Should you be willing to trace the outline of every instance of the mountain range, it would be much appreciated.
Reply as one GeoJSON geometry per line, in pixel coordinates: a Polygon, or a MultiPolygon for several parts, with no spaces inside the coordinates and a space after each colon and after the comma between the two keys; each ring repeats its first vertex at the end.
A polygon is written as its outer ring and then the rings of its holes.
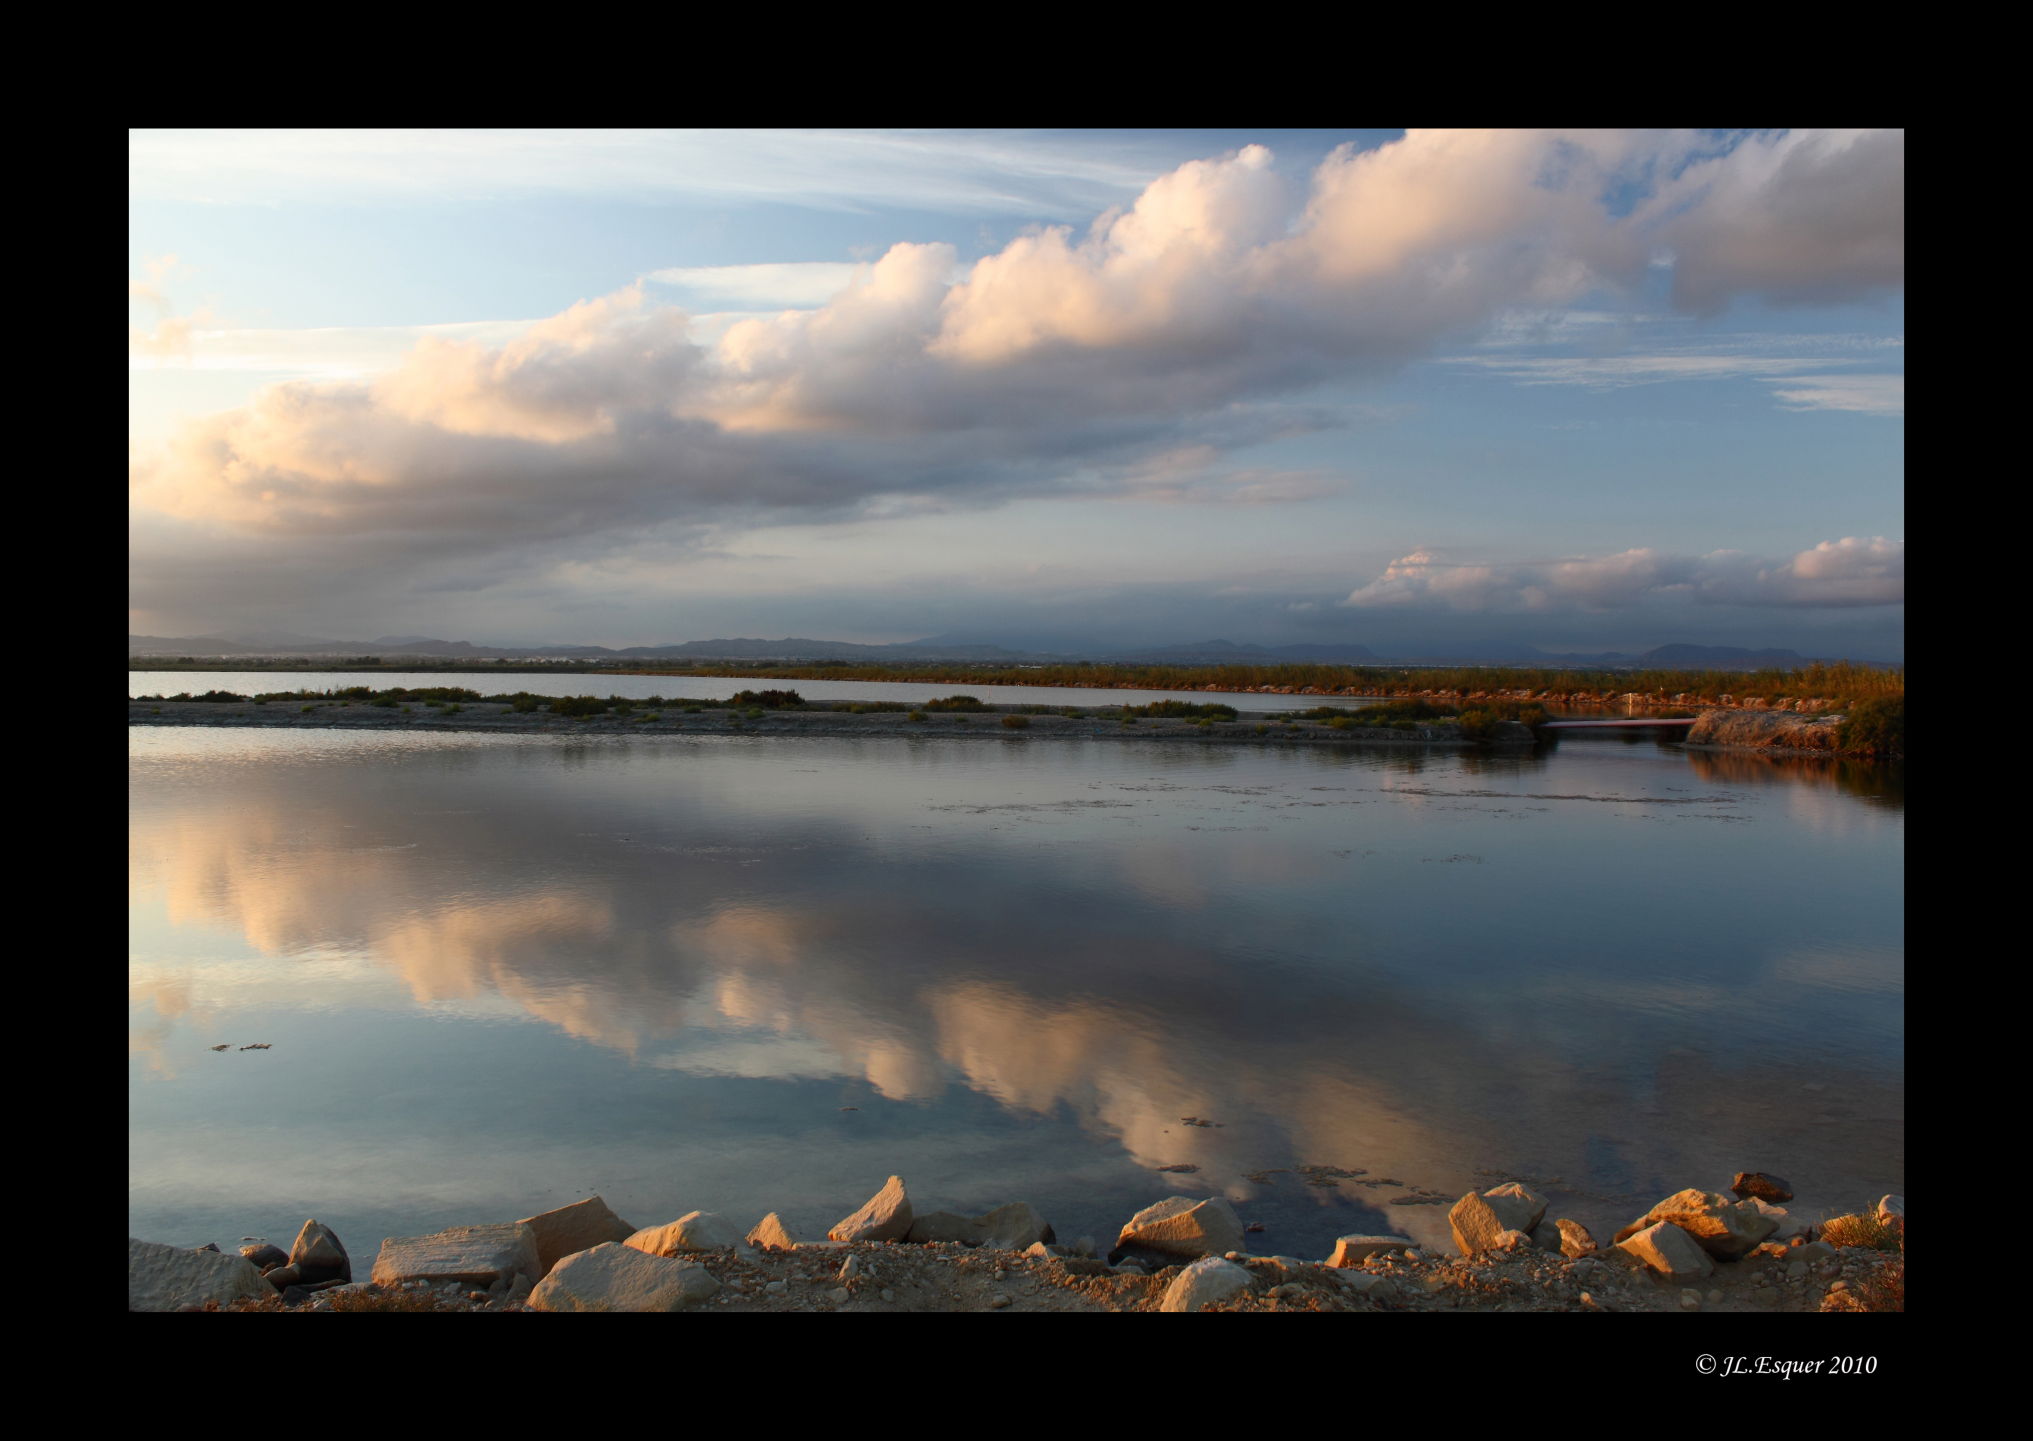
{"type": "Polygon", "coordinates": [[[1451,647],[1444,653],[1380,652],[1359,644],[1299,644],[1280,646],[1237,644],[1223,639],[1136,649],[1019,649],[948,634],[882,646],[795,637],[779,639],[727,638],[618,649],[586,644],[486,645],[414,635],[383,636],[370,640],[333,640],[279,631],[179,638],[129,635],[129,656],[337,658],[407,656],[448,659],[497,659],[864,661],[926,660],[1049,663],[1085,660],[1135,664],[1498,664],[1580,667],[1652,667],[1754,669],[1803,665],[1811,660],[1790,649],[1763,649],[1671,643],[1640,653],[1553,653],[1507,640],[1451,647]]]}

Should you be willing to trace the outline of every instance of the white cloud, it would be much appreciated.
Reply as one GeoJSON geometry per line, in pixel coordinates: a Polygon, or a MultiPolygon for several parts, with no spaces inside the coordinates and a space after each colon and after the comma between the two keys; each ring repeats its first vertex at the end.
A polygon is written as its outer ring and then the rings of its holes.
{"type": "MultiPolygon", "coordinates": [[[[1394,367],[1440,340],[1517,310],[1558,310],[1605,279],[1641,270],[1647,249],[1636,223],[1605,211],[1600,196],[1686,144],[1679,136],[1420,132],[1372,150],[1337,149],[1300,190],[1278,174],[1262,146],[1176,168],[1078,234],[1061,225],[1030,232],[960,275],[951,245],[899,243],[816,306],[699,324],[683,309],[654,303],[642,282],[509,333],[453,327],[426,329],[398,364],[367,379],[278,385],[241,409],[191,423],[163,449],[135,456],[130,486],[140,512],[176,523],[142,526],[136,561],[160,571],[164,545],[208,558],[185,578],[214,585],[231,536],[260,536],[291,583],[322,567],[361,583],[423,565],[432,585],[484,587],[531,556],[574,562],[649,534],[679,539],[709,523],[905,514],[1066,488],[1068,476],[1099,477],[1087,493],[1235,502],[1298,499],[1326,483],[1308,472],[1218,471],[1217,456],[1322,422],[1274,395],[1394,367]],[[1196,468],[1160,483],[1151,464],[1193,454],[1196,468]]],[[[1673,564],[1635,551],[1617,567],[1587,561],[1515,584],[1508,572],[1402,563],[1360,597],[1458,597],[1462,604],[1580,603],[1670,581],[1673,564]]],[[[1759,361],[1686,356],[1604,362],[1475,359],[1566,383],[1627,383],[1670,373],[1780,375],[1759,361]]],[[[214,140],[258,168],[312,151],[386,164],[413,153],[406,139],[306,134],[214,140]]],[[[417,141],[418,183],[470,160],[480,174],[530,158],[501,137],[472,132],[417,141]]],[[[690,273],[694,284],[743,301],[742,285],[811,297],[844,272],[794,266],[690,273]]],[[[543,165],[627,168],[659,150],[579,135],[532,140],[543,165]]],[[[1690,188],[1660,227],[1687,226],[1721,183],[1690,188]]],[[[149,164],[200,152],[144,138],[136,151],[149,164]]],[[[1794,404],[1809,404],[1838,359],[1822,356],[1794,404]]],[[[1768,236],[1801,218],[1791,201],[1756,221],[1768,236]]],[[[884,140],[939,151],[937,136],[884,140]]],[[[1061,174],[1041,150],[1031,173],[1061,174]]]]}
{"type": "Polygon", "coordinates": [[[130,190],[137,195],[222,204],[442,201],[542,193],[612,196],[692,197],[716,203],[765,202],[854,211],[881,205],[965,213],[1065,217],[1088,214],[1136,191],[1167,167],[1130,136],[1101,154],[1092,146],[1048,135],[951,132],[566,130],[309,130],[132,131],[129,138],[130,190]]]}
{"type": "Polygon", "coordinates": [[[1892,416],[1904,416],[1904,375],[1859,375],[1853,376],[1801,375],[1788,378],[1775,392],[1776,397],[1790,409],[1823,409],[1892,416]]]}
{"type": "Polygon", "coordinates": [[[1851,607],[1903,603],[1903,541],[1881,538],[1832,540],[1778,562],[1733,551],[1717,551],[1701,556],[1673,556],[1642,547],[1607,556],[1531,562],[1479,563],[1448,561],[1432,550],[1421,550],[1392,562],[1380,577],[1348,595],[1343,605],[1430,612],[1539,613],[1618,610],[1666,597],[1700,604],[1799,607],[1851,607]]]}

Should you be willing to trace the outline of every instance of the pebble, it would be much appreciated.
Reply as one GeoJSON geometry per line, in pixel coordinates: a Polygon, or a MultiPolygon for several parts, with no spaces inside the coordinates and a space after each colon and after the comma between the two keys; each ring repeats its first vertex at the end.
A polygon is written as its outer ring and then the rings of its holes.
{"type": "Polygon", "coordinates": [[[1719,1289],[1714,1289],[1709,1292],[1706,1299],[1711,1303],[1721,1303],[1724,1299],[1724,1293],[1719,1289]]]}
{"type": "Polygon", "coordinates": [[[895,1292],[891,1289],[885,1288],[881,1293],[882,1299],[886,1302],[892,1302],[896,1299],[895,1292]]]}
{"type": "Polygon", "coordinates": [[[852,1296],[850,1290],[844,1286],[834,1289],[828,1293],[831,1299],[837,1303],[847,1301],[852,1296]]]}
{"type": "Polygon", "coordinates": [[[787,1283],[782,1280],[771,1280],[763,1288],[768,1294],[782,1294],[787,1288],[787,1283]]]}
{"type": "Polygon", "coordinates": [[[989,1305],[991,1309],[1003,1309],[1008,1307],[1011,1303],[1010,1297],[1005,1294],[998,1294],[991,1298],[989,1305]]]}
{"type": "Polygon", "coordinates": [[[1683,1310],[1694,1311],[1700,1309],[1702,1303],[1700,1293],[1693,1289],[1689,1288],[1681,1290],[1680,1299],[1680,1305],[1683,1310]]]}

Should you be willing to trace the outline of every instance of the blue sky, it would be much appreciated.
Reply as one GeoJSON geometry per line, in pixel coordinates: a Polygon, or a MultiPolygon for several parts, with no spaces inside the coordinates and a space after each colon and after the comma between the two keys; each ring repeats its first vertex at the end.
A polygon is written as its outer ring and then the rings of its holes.
{"type": "Polygon", "coordinates": [[[1021,644],[1353,641],[1398,654],[1501,642],[1565,650],[1640,649],[1677,639],[1884,658],[1903,655],[1903,136],[1896,132],[134,132],[130,145],[131,629],[177,635],[255,630],[636,644],[742,634],[890,641],[945,632],[1021,644]]]}

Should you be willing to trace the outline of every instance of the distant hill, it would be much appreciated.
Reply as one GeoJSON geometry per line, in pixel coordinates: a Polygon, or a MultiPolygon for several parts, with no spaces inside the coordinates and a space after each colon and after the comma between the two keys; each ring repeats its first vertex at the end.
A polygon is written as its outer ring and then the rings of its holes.
{"type": "Polygon", "coordinates": [[[1097,659],[1125,663],[1204,664],[1378,663],[1381,659],[1376,653],[1361,645],[1304,644],[1276,647],[1242,645],[1218,639],[1183,645],[1105,653],[1097,659]]]}
{"type": "Polygon", "coordinates": [[[1736,669],[1788,668],[1809,664],[1809,659],[1790,649],[1751,650],[1737,647],[1704,646],[1686,643],[1672,643],[1646,652],[1637,658],[1640,664],[1654,667],[1736,669]]]}

